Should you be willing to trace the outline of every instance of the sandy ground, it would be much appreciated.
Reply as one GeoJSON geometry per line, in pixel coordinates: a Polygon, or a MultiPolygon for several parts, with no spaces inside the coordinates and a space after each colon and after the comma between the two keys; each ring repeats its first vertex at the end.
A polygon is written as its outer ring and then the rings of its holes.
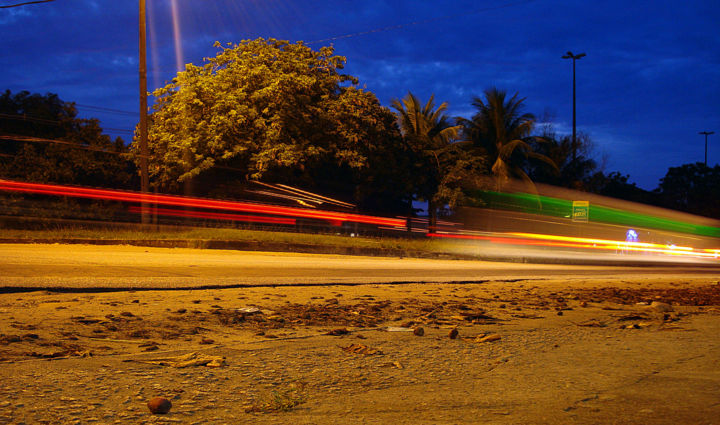
{"type": "Polygon", "coordinates": [[[81,293],[25,292],[0,294],[0,423],[116,424],[157,423],[210,424],[240,423],[359,424],[436,424],[440,423],[527,424],[565,423],[592,424],[720,424],[720,274],[677,278],[654,276],[628,279],[542,278],[479,283],[333,286],[290,286],[193,290],[81,293]],[[169,414],[152,415],[145,403],[157,395],[173,402],[169,414]]]}

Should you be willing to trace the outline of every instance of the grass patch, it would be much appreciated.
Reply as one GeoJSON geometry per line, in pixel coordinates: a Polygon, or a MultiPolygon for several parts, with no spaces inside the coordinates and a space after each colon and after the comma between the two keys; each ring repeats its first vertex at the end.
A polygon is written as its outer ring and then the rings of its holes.
{"type": "Polygon", "coordinates": [[[146,231],[130,228],[89,229],[79,226],[60,226],[54,229],[38,230],[26,230],[0,229],[0,238],[34,240],[88,239],[128,241],[135,240],[168,240],[201,241],[213,240],[259,242],[289,244],[319,245],[337,247],[396,249],[411,251],[444,252],[447,247],[447,242],[431,239],[421,238],[415,239],[394,237],[351,237],[347,235],[302,233],[254,230],[210,228],[169,228],[156,231],[152,230],[146,231]]]}

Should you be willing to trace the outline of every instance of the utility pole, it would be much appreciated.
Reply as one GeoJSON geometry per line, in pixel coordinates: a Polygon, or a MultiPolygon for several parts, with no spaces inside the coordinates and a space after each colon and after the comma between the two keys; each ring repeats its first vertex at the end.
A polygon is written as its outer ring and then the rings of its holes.
{"type": "Polygon", "coordinates": [[[707,155],[708,139],[708,135],[710,135],[714,134],[714,131],[709,131],[711,132],[705,131],[701,132],[698,132],[700,133],[698,134],[705,135],[705,154],[704,161],[706,168],[707,166],[707,155]]]}
{"type": "Polygon", "coordinates": [[[576,127],[576,89],[575,66],[575,61],[587,55],[585,53],[581,53],[576,55],[569,51],[561,57],[564,59],[572,59],[573,81],[573,102],[572,135],[572,139],[573,161],[575,161],[577,157],[576,127]]]}
{"type": "MultiPolygon", "coordinates": [[[[147,80],[146,49],[146,4],[145,0],[139,0],[139,67],[140,121],[140,163],[141,185],[141,192],[144,195],[149,193],[148,159],[148,139],[147,116],[147,80]]],[[[145,198],[141,203],[141,221],[144,226],[150,224],[150,207],[145,198]]]]}

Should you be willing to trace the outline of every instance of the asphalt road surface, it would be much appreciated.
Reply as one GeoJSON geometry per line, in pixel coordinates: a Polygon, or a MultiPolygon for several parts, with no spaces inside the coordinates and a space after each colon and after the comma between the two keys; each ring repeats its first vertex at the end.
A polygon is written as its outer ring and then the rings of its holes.
{"type": "Polygon", "coordinates": [[[112,246],[44,244],[0,244],[0,290],[9,291],[17,290],[66,288],[109,289],[145,289],[196,288],[220,286],[318,284],[348,284],[426,282],[474,282],[557,277],[634,278],[645,276],[685,276],[720,275],[720,268],[695,266],[610,267],[602,266],[530,264],[453,260],[432,260],[426,259],[363,257],[331,255],[254,252],[176,248],[154,248],[131,246],[112,246]]]}

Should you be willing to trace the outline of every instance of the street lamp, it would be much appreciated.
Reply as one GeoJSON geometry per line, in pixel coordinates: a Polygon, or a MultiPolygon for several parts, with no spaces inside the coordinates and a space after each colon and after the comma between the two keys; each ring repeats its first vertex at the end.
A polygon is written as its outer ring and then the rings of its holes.
{"type": "Polygon", "coordinates": [[[709,131],[698,132],[700,133],[698,134],[705,135],[705,162],[704,160],[705,166],[707,166],[707,151],[708,135],[711,135],[715,133],[713,131],[707,132],[709,131]]]}
{"type": "MultiPolygon", "coordinates": [[[[146,4],[145,0],[139,0],[139,72],[140,116],[139,128],[140,136],[140,160],[141,190],[142,194],[147,194],[149,190],[148,161],[148,139],[147,116],[147,82],[146,71],[147,67],[146,62],[146,4]]],[[[141,203],[141,221],[143,225],[149,224],[149,204],[143,199],[141,203]]]]}
{"type": "Polygon", "coordinates": [[[573,126],[572,141],[573,157],[573,161],[575,161],[577,156],[576,129],[576,89],[575,66],[575,61],[587,55],[585,53],[581,53],[576,55],[569,51],[561,57],[564,59],[572,59],[573,69],[573,126]]]}

